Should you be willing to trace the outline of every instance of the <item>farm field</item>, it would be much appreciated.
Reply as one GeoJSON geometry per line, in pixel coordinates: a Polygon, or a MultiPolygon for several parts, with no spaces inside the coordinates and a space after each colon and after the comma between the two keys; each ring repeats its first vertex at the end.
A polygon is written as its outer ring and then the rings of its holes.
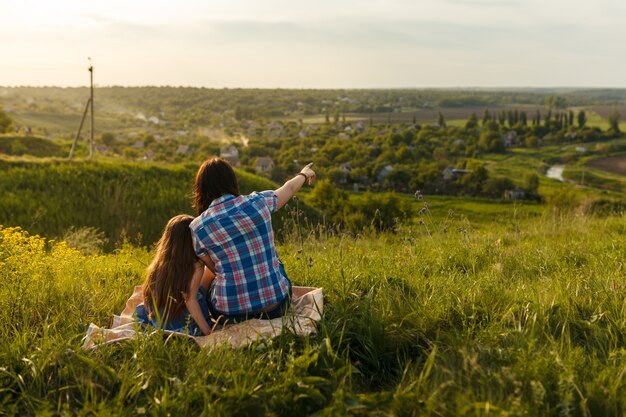
{"type": "Polygon", "coordinates": [[[595,159],[587,163],[588,166],[613,173],[626,176],[626,156],[613,156],[610,157],[595,159]]]}
{"type": "Polygon", "coordinates": [[[622,217],[551,216],[540,214],[531,218],[508,216],[486,228],[474,227],[465,220],[453,220],[446,232],[429,223],[430,232],[421,227],[405,226],[396,232],[358,236],[311,235],[298,229],[278,249],[294,284],[324,287],[326,312],[315,336],[304,338],[287,335],[271,342],[254,344],[248,348],[201,350],[192,342],[148,334],[131,341],[83,352],[80,344],[89,322],[108,327],[113,314],[121,310],[134,285],[140,283],[151,254],[147,249],[126,244],[114,253],[86,255],[59,242],[50,242],[16,229],[0,228],[0,273],[4,278],[0,293],[0,409],[5,414],[33,415],[56,414],[293,416],[298,415],[517,415],[546,416],[559,414],[621,416],[626,407],[622,374],[626,363],[626,324],[623,301],[626,296],[626,228],[622,217]]]}

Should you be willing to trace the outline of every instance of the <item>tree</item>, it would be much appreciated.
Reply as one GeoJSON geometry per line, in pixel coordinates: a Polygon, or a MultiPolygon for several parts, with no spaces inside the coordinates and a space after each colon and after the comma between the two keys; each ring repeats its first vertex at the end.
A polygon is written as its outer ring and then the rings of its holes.
{"type": "Polygon", "coordinates": [[[544,126],[548,129],[550,129],[552,126],[552,115],[551,110],[549,110],[545,118],[544,122],[544,126]]]}
{"type": "Polygon", "coordinates": [[[113,134],[113,133],[108,132],[104,132],[101,136],[101,142],[106,145],[109,146],[113,145],[113,144],[115,141],[115,137],[113,134]]]}
{"type": "Polygon", "coordinates": [[[487,122],[491,120],[491,115],[490,113],[486,108],[483,113],[482,123],[483,127],[487,122]]]}
{"type": "Polygon", "coordinates": [[[486,152],[499,152],[505,150],[504,144],[500,137],[500,134],[495,130],[491,128],[495,123],[490,123],[481,133],[477,144],[480,149],[486,152]]]}
{"type": "Polygon", "coordinates": [[[465,126],[466,129],[473,129],[477,127],[478,122],[477,117],[475,113],[472,113],[469,118],[465,126]]]}
{"type": "Polygon", "coordinates": [[[556,96],[552,95],[554,96],[550,96],[547,100],[550,110],[555,109],[562,109],[566,108],[567,104],[565,98],[564,98],[560,96],[556,96]]]}
{"type": "Polygon", "coordinates": [[[533,173],[529,173],[524,175],[523,182],[523,186],[522,188],[527,192],[531,194],[537,194],[537,192],[539,185],[539,178],[537,174],[533,173]]]}
{"type": "Polygon", "coordinates": [[[506,119],[506,115],[507,117],[506,111],[503,109],[500,113],[498,120],[499,124],[503,126],[504,126],[506,119]]]}
{"type": "Polygon", "coordinates": [[[242,120],[243,116],[243,110],[241,106],[237,104],[234,115],[235,119],[239,121],[242,120]]]}
{"type": "Polygon", "coordinates": [[[348,194],[333,185],[327,178],[323,180],[320,180],[306,198],[306,201],[322,211],[329,216],[331,221],[338,223],[342,221],[344,208],[348,199],[348,194]]]}
{"type": "Polygon", "coordinates": [[[581,127],[581,129],[585,127],[587,121],[586,114],[584,110],[580,110],[577,115],[577,122],[580,129],[581,127]]]}
{"type": "Polygon", "coordinates": [[[534,148],[538,146],[539,142],[538,138],[536,136],[532,135],[525,138],[525,145],[530,148],[534,148]]]}
{"type": "Polygon", "coordinates": [[[440,110],[438,113],[438,125],[441,127],[445,127],[446,125],[446,123],[443,115],[440,110]]]}
{"type": "Polygon", "coordinates": [[[12,120],[4,111],[0,110],[0,133],[3,133],[9,130],[13,122],[12,120]]]}
{"type": "Polygon", "coordinates": [[[527,115],[526,111],[521,111],[520,114],[520,121],[523,126],[526,126],[527,124],[527,115]]]}
{"type": "Polygon", "coordinates": [[[619,123],[620,119],[620,115],[618,111],[614,110],[609,116],[608,118],[609,124],[610,125],[609,130],[615,133],[619,133],[620,131],[619,123]]]}
{"type": "Polygon", "coordinates": [[[482,188],[482,192],[485,196],[495,198],[502,198],[506,190],[514,189],[515,185],[511,179],[504,177],[491,177],[486,179],[484,183],[482,188]]]}

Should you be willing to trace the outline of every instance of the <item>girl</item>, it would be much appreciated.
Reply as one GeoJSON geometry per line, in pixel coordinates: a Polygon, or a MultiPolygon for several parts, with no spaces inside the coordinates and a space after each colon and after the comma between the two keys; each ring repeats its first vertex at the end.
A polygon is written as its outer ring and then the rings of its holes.
{"type": "Polygon", "coordinates": [[[251,318],[275,318],[283,315],[289,305],[291,294],[291,283],[277,254],[271,220],[271,214],[282,207],[306,182],[313,183],[316,174],[309,165],[278,189],[241,195],[235,173],[229,163],[223,159],[215,157],[204,162],[196,175],[194,190],[194,204],[199,216],[190,225],[195,253],[216,276],[210,290],[209,305],[212,316],[237,322],[251,318]]]}
{"type": "Polygon", "coordinates": [[[209,334],[211,330],[207,299],[207,290],[214,276],[203,264],[195,254],[191,235],[190,224],[194,217],[186,215],[179,215],[172,218],[167,224],[161,238],[158,243],[155,256],[147,270],[147,274],[143,286],[143,303],[138,306],[135,311],[138,321],[143,324],[149,324],[169,330],[184,332],[194,335],[209,334]]]}

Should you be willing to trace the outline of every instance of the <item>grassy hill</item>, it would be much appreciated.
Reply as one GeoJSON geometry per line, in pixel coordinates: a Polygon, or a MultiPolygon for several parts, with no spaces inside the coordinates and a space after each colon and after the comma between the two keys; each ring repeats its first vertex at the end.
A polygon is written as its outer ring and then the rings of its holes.
{"type": "MultiPolygon", "coordinates": [[[[21,226],[33,233],[55,238],[61,237],[71,229],[87,227],[95,228],[104,233],[110,250],[122,237],[140,244],[150,244],[158,239],[165,223],[174,215],[182,213],[193,214],[190,196],[197,165],[167,166],[147,165],[127,163],[74,161],[49,159],[33,161],[6,160],[0,159],[0,224],[7,226],[21,226]]],[[[238,171],[240,186],[243,193],[277,188],[276,184],[251,174],[238,171]]],[[[275,227],[279,232],[292,215],[289,210],[276,214],[275,227]]],[[[317,214],[302,202],[299,208],[312,218],[317,214]]]]}
{"type": "Polygon", "coordinates": [[[317,415],[392,416],[524,415],[533,416],[578,415],[622,416],[625,409],[626,323],[623,312],[626,295],[626,229],[623,217],[594,218],[581,216],[521,218],[503,215],[488,228],[476,229],[466,222],[452,223],[447,232],[431,227],[406,227],[393,234],[385,233],[359,237],[302,235],[302,239],[289,239],[277,249],[294,284],[324,287],[325,313],[316,335],[303,338],[287,334],[271,343],[257,343],[249,348],[200,350],[194,343],[154,334],[84,352],[80,342],[90,322],[109,327],[112,314],[120,312],[134,285],[140,283],[151,254],[144,249],[127,245],[112,254],[87,256],[60,243],[49,242],[14,229],[0,228],[0,409],[5,415],[139,415],[274,416],[317,415]]]}
{"type": "Polygon", "coordinates": [[[0,136],[0,155],[4,154],[16,156],[27,155],[38,157],[58,157],[67,156],[70,146],[63,147],[59,140],[53,141],[38,137],[6,136],[0,136]]]}

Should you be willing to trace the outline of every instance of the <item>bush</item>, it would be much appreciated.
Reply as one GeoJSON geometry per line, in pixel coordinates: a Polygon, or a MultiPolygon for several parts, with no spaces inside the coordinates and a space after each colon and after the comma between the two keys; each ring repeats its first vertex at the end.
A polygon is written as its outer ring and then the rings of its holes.
{"type": "Polygon", "coordinates": [[[103,232],[93,227],[82,227],[78,228],[73,226],[67,230],[62,239],[67,245],[67,246],[78,250],[85,255],[89,255],[101,253],[103,251],[104,247],[108,240],[103,232]]]}
{"type": "Polygon", "coordinates": [[[0,133],[3,133],[8,131],[11,126],[13,122],[12,120],[4,111],[0,110],[0,133]]]}
{"type": "Polygon", "coordinates": [[[581,213],[587,215],[601,216],[622,215],[626,214],[626,201],[602,199],[591,199],[583,202],[580,207],[581,213]]]}
{"type": "Polygon", "coordinates": [[[563,214],[571,212],[579,206],[579,200],[576,195],[573,189],[568,187],[560,189],[553,194],[546,197],[547,206],[550,213],[555,214],[563,214]]]}

